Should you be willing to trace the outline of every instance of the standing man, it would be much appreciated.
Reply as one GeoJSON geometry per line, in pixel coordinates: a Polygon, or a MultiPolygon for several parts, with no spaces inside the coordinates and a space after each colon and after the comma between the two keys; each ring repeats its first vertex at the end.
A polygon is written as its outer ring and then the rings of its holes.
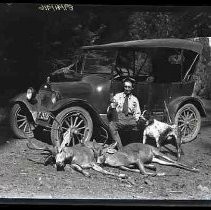
{"type": "Polygon", "coordinates": [[[128,78],[124,80],[124,92],[118,93],[112,98],[110,106],[108,107],[107,114],[109,122],[109,127],[111,135],[114,141],[117,142],[117,148],[121,150],[122,144],[118,131],[118,130],[123,129],[130,129],[130,130],[137,126],[137,122],[138,122],[140,117],[142,118],[138,99],[132,93],[133,88],[133,84],[132,79],[128,78]]]}

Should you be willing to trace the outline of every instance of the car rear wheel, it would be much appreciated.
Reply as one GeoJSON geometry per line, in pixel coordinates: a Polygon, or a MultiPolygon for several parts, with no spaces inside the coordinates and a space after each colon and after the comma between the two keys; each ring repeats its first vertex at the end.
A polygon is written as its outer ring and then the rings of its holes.
{"type": "Polygon", "coordinates": [[[93,123],[92,119],[90,115],[84,108],[76,106],[72,107],[70,107],[65,109],[59,113],[53,123],[51,131],[51,139],[52,143],[54,146],[58,146],[62,144],[62,143],[65,138],[65,142],[69,144],[68,145],[68,146],[72,146],[78,143],[88,141],[91,139],[93,131],[93,123]],[[68,142],[67,141],[68,138],[68,142]]]}
{"type": "Polygon", "coordinates": [[[200,114],[198,110],[194,105],[189,103],[190,104],[186,104],[179,109],[176,114],[175,118],[175,122],[179,127],[181,131],[182,137],[182,143],[186,143],[191,141],[194,140],[197,136],[200,130],[201,126],[201,118],[200,114]]]}
{"type": "Polygon", "coordinates": [[[33,132],[31,129],[30,124],[27,117],[27,112],[25,108],[19,104],[14,104],[11,110],[10,115],[10,125],[13,132],[17,138],[28,138],[33,137],[33,132]]]}

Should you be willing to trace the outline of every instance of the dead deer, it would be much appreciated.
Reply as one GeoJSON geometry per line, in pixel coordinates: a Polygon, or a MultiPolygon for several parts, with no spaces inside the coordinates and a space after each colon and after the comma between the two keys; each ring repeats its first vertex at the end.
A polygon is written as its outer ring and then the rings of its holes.
{"type": "Polygon", "coordinates": [[[80,172],[87,177],[90,177],[90,174],[86,171],[83,169],[87,169],[91,168],[94,170],[104,174],[113,176],[125,179],[125,178],[129,178],[124,174],[119,174],[110,172],[105,170],[96,163],[96,156],[98,155],[100,147],[102,147],[102,145],[101,144],[94,141],[93,142],[89,141],[90,142],[86,142],[83,144],[77,144],[71,147],[62,147],[58,153],[58,149],[54,147],[38,147],[34,144],[32,142],[28,142],[27,144],[28,148],[38,150],[48,151],[54,157],[56,169],[59,170],[64,170],[66,164],[70,164],[71,168],[75,169],[76,171],[80,172]]]}
{"type": "Polygon", "coordinates": [[[120,150],[118,150],[118,151],[114,149],[116,145],[114,143],[113,145],[102,150],[100,155],[98,156],[97,163],[100,164],[105,164],[113,167],[117,167],[124,170],[130,170],[128,171],[138,172],[144,175],[153,175],[151,176],[160,175],[167,175],[169,174],[161,173],[163,174],[158,174],[155,172],[147,172],[144,167],[147,167],[156,170],[155,166],[150,164],[153,163],[158,163],[164,165],[173,166],[184,169],[194,172],[198,172],[198,169],[194,168],[191,168],[186,165],[173,160],[159,151],[158,149],[150,145],[139,143],[132,143],[125,146],[120,150]],[[134,169],[135,165],[139,169],[134,169]]]}

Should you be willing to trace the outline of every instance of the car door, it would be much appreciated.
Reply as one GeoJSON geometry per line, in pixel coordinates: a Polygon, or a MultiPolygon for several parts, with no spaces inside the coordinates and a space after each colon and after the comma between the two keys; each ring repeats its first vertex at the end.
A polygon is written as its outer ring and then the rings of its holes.
{"type": "Polygon", "coordinates": [[[145,109],[155,112],[163,112],[163,111],[165,108],[164,101],[168,102],[170,88],[170,84],[164,83],[157,83],[143,82],[139,82],[137,85],[136,89],[134,94],[137,96],[140,103],[140,106],[142,110],[146,110],[145,109]]]}

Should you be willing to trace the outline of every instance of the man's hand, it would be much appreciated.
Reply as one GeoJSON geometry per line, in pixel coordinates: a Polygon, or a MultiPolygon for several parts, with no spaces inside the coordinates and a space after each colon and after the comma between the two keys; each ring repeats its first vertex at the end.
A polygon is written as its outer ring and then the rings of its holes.
{"type": "Polygon", "coordinates": [[[142,116],[140,116],[137,122],[137,127],[140,129],[144,129],[146,125],[147,120],[142,116]]]}
{"type": "Polygon", "coordinates": [[[117,103],[115,99],[112,99],[110,105],[111,108],[116,108],[118,104],[118,101],[117,103]]]}

